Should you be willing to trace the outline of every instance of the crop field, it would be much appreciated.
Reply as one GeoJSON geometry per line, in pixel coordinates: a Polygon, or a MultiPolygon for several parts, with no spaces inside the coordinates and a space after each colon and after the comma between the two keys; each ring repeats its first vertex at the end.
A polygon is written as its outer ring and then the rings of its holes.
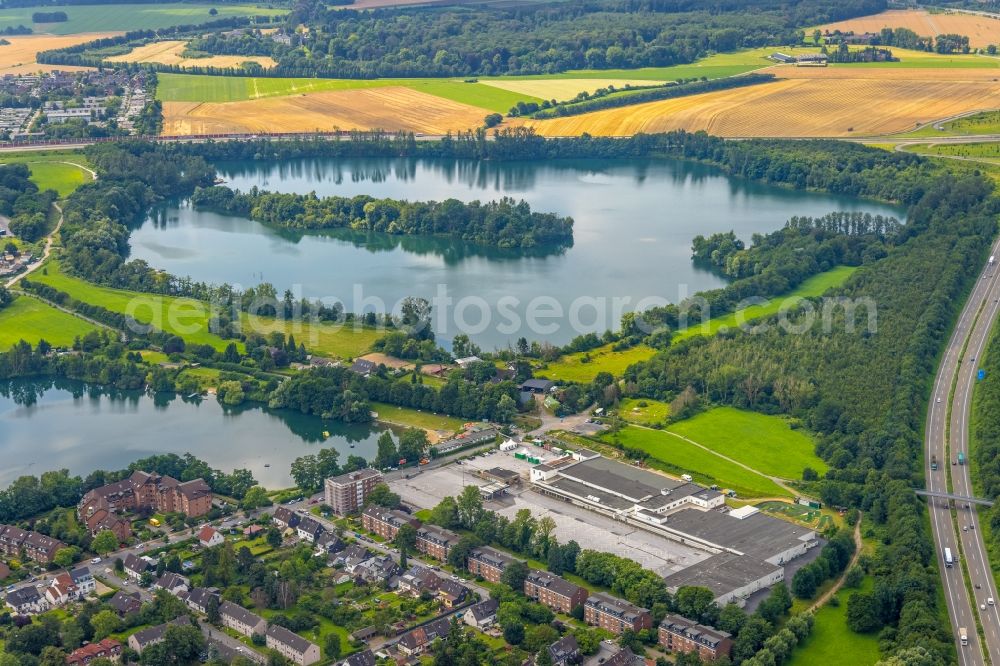
{"type": "Polygon", "coordinates": [[[582,92],[592,93],[598,89],[613,86],[617,89],[623,89],[626,85],[633,86],[647,86],[654,85],[663,81],[638,79],[583,78],[577,79],[536,79],[524,80],[513,78],[480,80],[483,84],[535,98],[540,98],[559,101],[572,99],[582,92]]]}
{"type": "MultiPolygon", "coordinates": [[[[209,311],[206,304],[192,299],[155,295],[101,287],[62,273],[57,261],[49,261],[44,272],[36,270],[31,279],[65,292],[77,300],[104,307],[112,311],[130,314],[138,321],[181,336],[190,343],[210,345],[222,351],[231,341],[208,332],[209,311]]],[[[250,316],[242,314],[243,329],[265,335],[273,331],[281,331],[295,336],[297,342],[304,344],[312,352],[325,356],[351,358],[367,350],[381,334],[375,329],[287,321],[250,316]]]]}
{"type": "Polygon", "coordinates": [[[34,345],[43,338],[54,346],[63,347],[71,346],[76,336],[83,336],[97,328],[82,319],[56,309],[34,298],[27,296],[19,296],[12,304],[0,311],[0,350],[5,351],[22,339],[34,345]]]}
{"type": "Polygon", "coordinates": [[[0,29],[21,25],[32,27],[35,32],[62,35],[108,31],[128,31],[144,29],[157,29],[180,25],[205,23],[212,20],[235,16],[280,15],[286,11],[248,4],[242,5],[223,3],[218,5],[182,3],[146,4],[67,5],[57,8],[67,14],[68,20],[64,22],[43,24],[33,24],[31,18],[34,12],[39,11],[38,7],[0,9],[0,29]],[[214,17],[209,13],[214,7],[218,12],[214,17]]]}
{"type": "MultiPolygon", "coordinates": [[[[69,66],[61,66],[37,65],[36,60],[36,54],[41,51],[63,48],[98,39],[115,35],[116,33],[102,32],[98,33],[63,36],[39,35],[10,36],[5,38],[10,44],[0,46],[0,75],[33,73],[44,70],[49,71],[53,69],[70,70],[78,70],[84,68],[69,66]]],[[[4,10],[0,10],[1,18],[4,10]]]]}
{"type": "Polygon", "coordinates": [[[827,470],[827,464],[815,454],[815,446],[811,437],[803,431],[792,428],[789,421],[782,418],[726,407],[718,407],[671,425],[665,430],[688,438],[734,460],[738,461],[766,474],[792,480],[800,479],[804,468],[810,467],[821,475],[827,470]]]}
{"type": "Polygon", "coordinates": [[[164,103],[164,133],[172,135],[204,134],[222,132],[280,132],[384,129],[391,131],[402,130],[441,135],[450,130],[468,129],[481,126],[485,113],[483,109],[451,101],[432,95],[400,87],[323,92],[293,97],[280,97],[229,103],[164,103]]]}
{"type": "MultiPolygon", "coordinates": [[[[1000,42],[1000,19],[979,15],[958,12],[932,13],[925,10],[908,9],[906,10],[888,10],[878,14],[854,18],[820,26],[821,30],[853,31],[857,33],[872,32],[877,33],[884,27],[909,29],[921,36],[935,36],[941,34],[959,34],[968,36],[971,48],[981,48],[1000,42]]],[[[812,30],[806,30],[807,36],[812,30]]]]}
{"type": "Polygon", "coordinates": [[[685,473],[691,474],[695,481],[707,485],[714,485],[735,490],[742,496],[775,497],[788,495],[778,485],[764,476],[754,473],[690,443],[666,431],[653,430],[630,425],[615,433],[601,437],[606,441],[619,443],[627,447],[642,450],[649,454],[652,460],[651,464],[677,475],[685,473]]]}
{"type": "Polygon", "coordinates": [[[276,66],[276,62],[270,57],[260,56],[211,55],[206,57],[194,58],[184,56],[183,52],[187,46],[187,42],[180,40],[167,40],[169,41],[154,42],[136,47],[130,53],[106,58],[107,62],[156,63],[186,67],[212,67],[227,68],[238,67],[247,62],[254,62],[266,69],[276,66]]]}
{"type": "Polygon", "coordinates": [[[491,111],[506,112],[520,100],[540,102],[540,99],[482,83],[469,83],[455,79],[336,79],[245,77],[222,77],[206,75],[160,74],[156,98],[164,102],[203,102],[224,103],[280,97],[301,96],[321,92],[397,87],[405,88],[491,111]]]}
{"type": "Polygon", "coordinates": [[[934,120],[972,111],[1000,107],[1000,85],[995,76],[983,76],[984,72],[964,80],[954,80],[954,70],[922,70],[810,68],[808,72],[804,68],[787,74],[804,78],[788,78],[755,86],[598,111],[566,118],[522,121],[545,136],[573,136],[585,133],[611,136],[682,129],[690,131],[704,130],[716,135],[730,137],[832,137],[873,136],[903,131],[934,120]]]}

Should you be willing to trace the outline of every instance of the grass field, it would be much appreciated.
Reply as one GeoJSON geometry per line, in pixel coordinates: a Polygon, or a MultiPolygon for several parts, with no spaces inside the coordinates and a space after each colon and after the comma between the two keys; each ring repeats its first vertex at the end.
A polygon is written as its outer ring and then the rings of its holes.
{"type": "Polygon", "coordinates": [[[732,489],[742,496],[760,496],[771,497],[789,495],[770,479],[747,470],[665,431],[652,430],[629,425],[617,433],[604,436],[605,441],[615,441],[625,446],[647,452],[651,458],[651,464],[677,475],[688,473],[698,482],[708,486],[714,484],[723,488],[732,489]]]}
{"type": "MultiPolygon", "coordinates": [[[[162,330],[182,336],[189,343],[210,345],[221,351],[231,342],[208,331],[208,309],[204,303],[190,299],[162,296],[100,287],[60,272],[57,261],[51,261],[46,265],[47,275],[38,270],[31,278],[65,292],[77,300],[104,307],[112,311],[131,314],[137,321],[153,325],[162,330]]],[[[244,329],[265,334],[275,330],[294,335],[297,342],[304,344],[311,352],[332,357],[351,358],[367,350],[380,335],[377,330],[304,323],[254,317],[243,314],[242,318],[244,329]]]]}
{"type": "MultiPolygon", "coordinates": [[[[672,341],[676,342],[698,335],[715,335],[721,328],[734,326],[777,313],[783,308],[790,308],[804,298],[820,296],[829,289],[843,284],[857,268],[840,266],[807,279],[798,287],[784,296],[771,299],[762,304],[750,306],[734,313],[712,318],[702,325],[685,329],[675,334],[672,341]]],[[[608,372],[619,378],[629,365],[649,359],[656,351],[642,344],[616,353],[610,345],[606,345],[587,352],[568,354],[538,370],[536,374],[554,380],[582,382],[590,382],[599,372],[608,372]]]]}
{"type": "Polygon", "coordinates": [[[384,403],[372,402],[372,410],[378,413],[378,420],[396,425],[419,428],[427,430],[455,432],[460,431],[464,422],[460,419],[432,413],[390,405],[384,403]]]}
{"type": "Polygon", "coordinates": [[[812,666],[818,664],[850,664],[854,666],[871,666],[881,659],[877,634],[858,634],[850,630],[846,625],[847,602],[853,592],[872,592],[873,580],[868,576],[858,590],[842,589],[837,594],[839,606],[826,605],[816,612],[813,631],[800,647],[794,650],[785,666],[812,666]]]}
{"type": "Polygon", "coordinates": [[[659,423],[664,423],[669,415],[669,403],[648,399],[625,398],[619,403],[618,412],[621,418],[629,422],[644,425],[653,425],[659,423]]]}
{"type": "Polygon", "coordinates": [[[54,346],[65,347],[71,346],[76,336],[81,336],[97,328],[73,315],[65,313],[35,299],[27,296],[20,296],[9,306],[0,311],[0,350],[6,351],[14,344],[23,339],[34,345],[43,338],[54,346]]]}
{"type": "Polygon", "coordinates": [[[183,52],[187,47],[188,42],[181,40],[166,40],[168,41],[152,42],[135,48],[127,54],[105,58],[109,62],[158,63],[183,67],[215,67],[222,68],[239,67],[246,62],[253,62],[266,69],[274,67],[276,63],[272,58],[263,56],[214,55],[198,58],[184,57],[183,52]]]}
{"type": "Polygon", "coordinates": [[[65,197],[81,185],[91,179],[91,174],[80,166],[89,168],[89,163],[83,154],[73,151],[52,151],[50,152],[27,152],[0,154],[0,164],[21,163],[27,164],[31,172],[30,179],[42,189],[55,189],[61,197],[65,197]]]}
{"type": "MultiPolygon", "coordinates": [[[[843,32],[852,31],[860,33],[869,32],[878,33],[883,27],[906,28],[921,36],[935,36],[939,34],[959,34],[968,36],[970,46],[974,48],[982,48],[998,42],[1000,31],[1000,20],[986,16],[956,12],[937,12],[931,13],[922,9],[908,9],[904,10],[890,10],[872,15],[859,17],[820,26],[820,30],[839,30],[843,32]]],[[[812,29],[804,31],[809,35],[812,29]]]]}
{"type": "Polygon", "coordinates": [[[905,146],[905,150],[925,155],[952,157],[960,157],[995,162],[1000,164],[1000,142],[983,142],[981,143],[928,144],[911,145],[905,146]]]}
{"type": "Polygon", "coordinates": [[[800,479],[804,468],[810,467],[822,476],[827,470],[827,464],[815,454],[815,444],[811,437],[803,431],[792,429],[788,421],[782,418],[728,407],[718,407],[699,414],[689,419],[672,424],[667,430],[688,438],[734,460],[738,461],[766,474],[792,480],[800,479]]]}
{"type": "Polygon", "coordinates": [[[320,92],[358,90],[392,87],[405,88],[491,111],[506,112],[520,100],[541,102],[539,98],[506,90],[482,83],[467,83],[459,79],[334,79],[243,77],[219,77],[204,75],[160,74],[156,97],[164,102],[201,102],[224,103],[280,97],[298,96],[320,92]]]}
{"type": "Polygon", "coordinates": [[[217,5],[186,3],[149,3],[145,4],[121,4],[62,6],[58,8],[69,16],[66,22],[42,24],[32,24],[31,17],[33,12],[40,11],[38,7],[0,9],[0,29],[21,25],[32,27],[35,32],[59,35],[105,31],[128,31],[146,29],[154,30],[178,25],[199,24],[218,19],[235,16],[282,15],[286,10],[277,10],[251,4],[241,5],[222,3],[217,5]],[[208,12],[214,7],[218,14],[214,17],[208,12]]]}
{"type": "Polygon", "coordinates": [[[963,135],[1000,134],[1000,111],[986,111],[938,124],[931,124],[903,135],[909,137],[929,137],[963,135]]]}

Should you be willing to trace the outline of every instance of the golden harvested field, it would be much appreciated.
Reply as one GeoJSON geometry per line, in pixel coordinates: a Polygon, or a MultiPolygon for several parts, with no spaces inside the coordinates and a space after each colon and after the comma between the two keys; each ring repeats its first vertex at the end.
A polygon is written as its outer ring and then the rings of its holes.
{"type": "Polygon", "coordinates": [[[127,54],[106,58],[110,62],[158,63],[183,67],[214,67],[223,68],[238,67],[243,63],[249,61],[256,62],[266,69],[273,68],[277,64],[272,58],[265,56],[248,56],[214,55],[202,58],[186,58],[182,54],[187,45],[187,41],[177,40],[154,42],[137,47],[127,54]]]}
{"type": "Polygon", "coordinates": [[[646,80],[608,79],[564,79],[555,78],[548,80],[512,80],[506,79],[478,80],[483,84],[502,89],[543,99],[562,101],[571,99],[581,92],[592,93],[598,89],[613,85],[618,89],[622,89],[625,85],[638,86],[650,86],[661,82],[646,80]]]}
{"type": "Polygon", "coordinates": [[[968,35],[972,48],[982,48],[992,44],[1000,43],[1000,19],[985,16],[955,12],[931,14],[925,10],[910,9],[906,10],[890,10],[877,14],[819,26],[821,30],[839,30],[843,32],[852,31],[856,33],[878,32],[884,27],[909,29],[921,36],[935,36],[941,34],[953,34],[968,35]]]}
{"type": "Polygon", "coordinates": [[[794,72],[803,78],[787,78],[768,84],[600,111],[558,119],[523,121],[547,136],[578,135],[585,132],[596,135],[630,135],[640,132],[659,132],[677,129],[704,130],[719,136],[788,137],[831,137],[868,136],[904,131],[923,123],[970,111],[1000,107],[1000,83],[993,77],[966,76],[966,71],[947,70],[949,77],[943,77],[938,70],[915,70],[902,74],[904,70],[801,68],[794,72]]]}
{"type": "Polygon", "coordinates": [[[42,35],[29,35],[4,37],[10,44],[0,46],[0,75],[33,73],[41,71],[49,71],[53,69],[59,69],[63,71],[85,69],[81,67],[40,65],[35,62],[36,54],[41,51],[63,48],[107,37],[115,36],[122,33],[87,33],[64,36],[42,35]]]}
{"type": "Polygon", "coordinates": [[[481,126],[484,113],[483,109],[455,102],[407,88],[393,87],[344,90],[234,102],[210,103],[164,102],[163,106],[164,118],[164,134],[177,135],[235,132],[271,132],[320,131],[359,129],[405,130],[430,134],[443,134],[449,130],[468,129],[481,126]]]}

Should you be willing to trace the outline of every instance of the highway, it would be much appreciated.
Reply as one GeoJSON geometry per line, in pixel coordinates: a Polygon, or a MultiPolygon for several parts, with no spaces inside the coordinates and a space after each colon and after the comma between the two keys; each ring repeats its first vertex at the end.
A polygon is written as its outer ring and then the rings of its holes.
{"type": "MultiPolygon", "coordinates": [[[[927,489],[933,492],[949,492],[948,477],[952,479],[952,492],[961,495],[973,495],[968,465],[957,465],[959,451],[968,459],[968,431],[972,394],[981,358],[1000,307],[1000,273],[996,266],[986,265],[962,311],[940,362],[928,412],[926,432],[926,467],[927,489]],[[932,456],[938,460],[938,470],[932,471],[930,467],[932,456]],[[945,439],[950,437],[950,451],[945,439]],[[950,394],[954,382],[954,394],[950,394]]],[[[998,599],[975,509],[959,502],[952,510],[950,499],[929,498],[928,503],[939,566],[960,665],[1000,664],[1000,608],[986,604],[988,598],[998,599]],[[945,567],[944,548],[949,548],[957,561],[954,567],[945,567]],[[958,628],[967,629],[968,646],[961,646],[958,628]],[[985,645],[981,644],[976,625],[977,617],[984,630],[985,645]],[[968,569],[972,590],[966,584],[962,566],[968,569]]],[[[991,254],[1000,257],[1000,241],[993,246],[991,254]]]]}

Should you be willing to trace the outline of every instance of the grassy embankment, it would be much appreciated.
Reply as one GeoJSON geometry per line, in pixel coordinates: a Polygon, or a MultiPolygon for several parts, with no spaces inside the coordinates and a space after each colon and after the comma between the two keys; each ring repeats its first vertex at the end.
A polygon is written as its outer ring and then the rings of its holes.
{"type": "MultiPolygon", "coordinates": [[[[769,299],[764,303],[747,307],[736,312],[711,318],[703,324],[679,331],[672,338],[673,343],[698,335],[714,335],[724,328],[729,328],[765,317],[793,307],[802,299],[820,296],[831,288],[842,285],[857,268],[841,266],[811,277],[786,295],[769,299]]],[[[616,353],[610,344],[589,351],[566,355],[535,373],[553,380],[589,382],[600,372],[607,372],[619,377],[629,365],[649,359],[656,351],[642,344],[616,353]]]]}
{"type": "MultiPolygon", "coordinates": [[[[206,303],[192,299],[163,296],[97,286],[61,272],[58,262],[53,260],[41,271],[37,272],[30,278],[65,292],[75,299],[113,311],[130,314],[138,321],[181,336],[189,343],[210,345],[221,351],[231,342],[209,332],[209,312],[206,303]]],[[[321,355],[342,358],[352,358],[366,351],[381,334],[378,330],[367,328],[293,322],[250,316],[243,312],[241,316],[245,330],[266,334],[275,330],[294,335],[297,342],[304,344],[311,352],[321,355]]]]}
{"type": "Polygon", "coordinates": [[[199,24],[234,16],[280,15],[287,12],[283,9],[274,9],[249,3],[242,5],[223,3],[217,5],[189,3],[166,4],[162,3],[117,4],[46,7],[0,8],[0,29],[22,25],[33,28],[34,33],[46,33],[60,35],[95,32],[128,31],[147,29],[154,30],[178,25],[199,24]],[[68,21],[55,23],[33,24],[31,15],[40,9],[45,11],[54,10],[65,11],[68,21]],[[218,13],[214,16],[209,13],[213,8],[218,13]]]}
{"type": "Polygon", "coordinates": [[[76,336],[82,336],[97,328],[87,322],[28,296],[18,296],[10,306],[0,310],[0,351],[5,351],[22,339],[34,345],[43,338],[55,347],[70,347],[76,336]]]}

